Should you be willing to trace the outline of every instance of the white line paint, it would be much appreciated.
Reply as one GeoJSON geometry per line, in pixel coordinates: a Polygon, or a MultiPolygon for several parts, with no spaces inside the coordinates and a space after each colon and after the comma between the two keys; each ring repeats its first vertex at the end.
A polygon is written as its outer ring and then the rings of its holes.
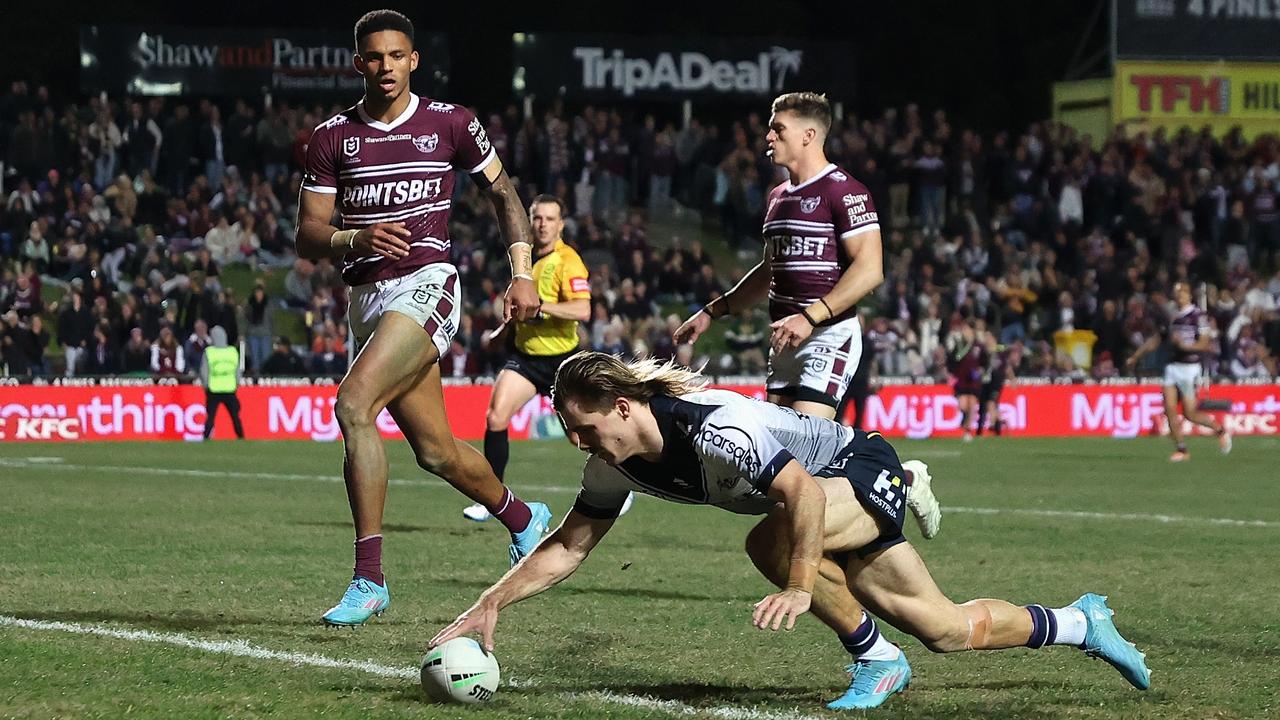
{"type": "Polygon", "coordinates": [[[173,633],[159,633],[143,630],[131,630],[73,623],[30,620],[0,614],[0,626],[10,626],[32,630],[56,631],[84,635],[92,635],[129,641],[171,645],[213,653],[256,659],[280,661],[299,666],[309,666],[360,671],[381,677],[400,679],[418,679],[420,670],[412,668],[396,668],[369,661],[341,660],[314,654],[272,650],[251,645],[243,640],[223,641],[209,641],[173,633]]]}
{"type": "MultiPolygon", "coordinates": [[[[1274,521],[1202,517],[1145,513],[1123,513],[1065,510],[944,506],[944,513],[987,515],[1014,515],[1049,518],[1088,520],[1152,522],[1165,524],[1212,525],[1218,526],[1275,528],[1280,527],[1280,522],[1274,521]]],[[[23,459],[0,459],[0,467],[21,467],[33,470],[59,471],[68,470],[93,472],[112,471],[134,474],[221,479],[279,480],[342,483],[342,477],[319,475],[148,467],[144,466],[28,463],[23,459]]],[[[517,488],[522,491],[557,494],[576,494],[580,488],[573,486],[518,484],[517,488]]],[[[390,478],[389,485],[428,487],[450,487],[445,481],[428,478],[390,478]]]]}
{"type": "Polygon", "coordinates": [[[1270,521],[1221,518],[1206,518],[1158,514],[1120,513],[1034,509],[1008,509],[944,506],[944,513],[963,513],[983,515],[1017,515],[1042,517],[1098,520],[1145,521],[1172,524],[1201,524],[1238,527],[1260,527],[1269,528],[1280,527],[1280,522],[1270,521]]]}
{"type": "MultiPolygon", "coordinates": [[[[243,640],[225,641],[208,641],[179,634],[115,628],[99,625],[33,620],[0,615],[0,625],[30,630],[49,631],[104,637],[128,641],[170,645],[204,652],[263,660],[279,661],[294,665],[358,671],[390,679],[418,681],[419,668],[399,668],[368,661],[342,660],[316,654],[273,650],[252,645],[243,640]]],[[[795,713],[777,713],[748,708],[718,707],[698,708],[676,701],[608,692],[593,691],[582,693],[561,693],[565,700],[586,700],[616,705],[656,710],[679,716],[706,716],[728,720],[819,720],[815,717],[795,713]]],[[[537,684],[529,681],[517,681],[507,678],[503,684],[514,687],[529,687],[537,684]]]]}
{"type": "Polygon", "coordinates": [[[726,720],[818,720],[815,716],[806,715],[798,712],[775,712],[749,708],[720,707],[704,708],[694,707],[678,701],[657,699],[646,696],[622,695],[609,692],[594,691],[590,692],[566,694],[569,699],[588,699],[608,703],[666,712],[679,716],[694,716],[703,715],[726,720]]]}

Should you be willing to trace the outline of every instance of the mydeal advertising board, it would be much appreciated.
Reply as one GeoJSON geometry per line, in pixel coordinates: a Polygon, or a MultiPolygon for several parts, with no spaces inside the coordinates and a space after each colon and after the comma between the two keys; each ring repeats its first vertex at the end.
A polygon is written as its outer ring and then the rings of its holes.
{"type": "MultiPolygon", "coordinates": [[[[206,417],[203,389],[189,385],[84,387],[12,385],[0,387],[0,442],[138,440],[196,440],[201,437],[206,417]]],[[[1008,435],[1034,437],[1104,436],[1124,438],[1165,432],[1160,386],[1129,384],[1125,385],[1022,385],[1006,388],[999,409],[1008,435]]],[[[246,386],[238,391],[246,434],[249,439],[333,441],[341,438],[333,410],[337,389],[334,385],[246,386]]],[[[868,399],[863,427],[893,437],[918,438],[959,436],[960,414],[951,388],[944,385],[886,386],[868,399]]],[[[1202,397],[1228,401],[1231,409],[1213,412],[1237,436],[1275,435],[1280,424],[1280,385],[1217,385],[1204,388],[1202,397]]],[[[469,441],[483,438],[490,385],[463,385],[444,388],[450,424],[456,435],[469,441]]],[[[561,435],[547,398],[538,397],[515,414],[510,427],[513,440],[561,435]]],[[[383,438],[398,439],[403,437],[389,413],[384,411],[376,421],[383,438]]],[[[213,437],[232,438],[230,420],[221,409],[213,437]]],[[[730,389],[763,399],[764,388],[756,385],[726,385],[730,389]]]]}

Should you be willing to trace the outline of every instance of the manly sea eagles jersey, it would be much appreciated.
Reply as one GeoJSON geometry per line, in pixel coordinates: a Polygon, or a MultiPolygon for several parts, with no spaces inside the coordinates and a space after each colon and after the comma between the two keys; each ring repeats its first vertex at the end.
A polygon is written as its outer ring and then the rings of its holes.
{"type": "MultiPolygon", "coordinates": [[[[1186,345],[1194,345],[1200,338],[1210,332],[1208,316],[1195,305],[1190,305],[1178,310],[1162,327],[1163,334],[1171,343],[1175,339],[1186,345]]],[[[1189,364],[1199,363],[1201,359],[1201,351],[1185,350],[1175,345],[1173,345],[1171,362],[1189,364]]]]}
{"type": "Polygon", "coordinates": [[[765,514],[777,503],[765,495],[772,481],[791,459],[797,460],[813,475],[831,465],[856,436],[853,430],[830,420],[797,413],[793,410],[724,390],[705,390],[677,397],[657,396],[649,402],[665,442],[660,460],[654,463],[635,456],[614,467],[593,455],[584,468],[582,486],[574,510],[593,519],[617,518],[630,490],[681,503],[712,505],[740,514],[765,514]]]}

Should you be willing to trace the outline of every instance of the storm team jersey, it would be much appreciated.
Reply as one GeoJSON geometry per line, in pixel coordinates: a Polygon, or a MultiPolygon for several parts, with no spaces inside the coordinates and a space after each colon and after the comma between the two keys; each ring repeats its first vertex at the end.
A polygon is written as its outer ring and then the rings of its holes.
{"type": "MultiPolygon", "coordinates": [[[[1163,330],[1166,337],[1171,343],[1175,340],[1185,345],[1195,345],[1201,336],[1208,334],[1210,330],[1207,315],[1193,304],[1181,309],[1169,319],[1163,330]]],[[[1199,351],[1189,351],[1183,350],[1174,344],[1172,348],[1172,362],[1189,364],[1199,363],[1201,359],[1199,351]]]]}
{"type": "MultiPolygon", "coordinates": [[[[878,217],[871,195],[866,187],[833,164],[829,164],[821,173],[799,185],[783,184],[770,193],[762,235],[770,253],[771,283],[769,293],[770,316],[775,320],[797,313],[829,292],[852,261],[844,252],[840,241],[860,234],[879,230],[878,217]]],[[[827,322],[834,323],[856,315],[853,308],[827,322]]]]}
{"type": "MultiPolygon", "coordinates": [[[[577,250],[558,239],[552,250],[538,258],[532,268],[532,276],[537,284],[539,296],[544,303],[559,303],[579,299],[591,299],[588,272],[577,250]]],[[[541,356],[561,355],[578,348],[577,321],[544,316],[536,321],[517,323],[515,341],[517,350],[528,355],[541,356]]]]}
{"type": "Polygon", "coordinates": [[[343,229],[361,229],[380,222],[401,222],[410,231],[408,256],[394,261],[375,254],[349,253],[342,258],[342,279],[352,286],[403,276],[427,265],[450,261],[448,226],[455,170],[479,174],[497,157],[478,119],[465,108],[412,95],[407,107],[399,117],[386,123],[372,119],[360,103],[317,126],[309,142],[302,188],[313,193],[334,194],[343,229]]]}
{"type": "Polygon", "coordinates": [[[631,489],[680,503],[713,505],[740,514],[765,514],[777,503],[765,495],[774,478],[790,460],[795,459],[814,475],[833,464],[854,439],[854,431],[831,420],[800,414],[792,410],[723,390],[706,390],[677,397],[657,396],[649,401],[665,442],[660,461],[652,463],[635,456],[614,467],[593,455],[585,465],[582,486],[574,509],[590,518],[616,518],[631,489]]]}

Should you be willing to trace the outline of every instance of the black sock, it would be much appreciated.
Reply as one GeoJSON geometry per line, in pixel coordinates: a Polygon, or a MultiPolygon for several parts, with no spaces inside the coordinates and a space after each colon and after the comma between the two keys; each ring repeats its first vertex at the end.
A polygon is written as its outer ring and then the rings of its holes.
{"type": "Polygon", "coordinates": [[[509,444],[508,431],[504,429],[498,431],[486,430],[484,441],[484,455],[500,482],[503,478],[509,457],[509,444]]]}

